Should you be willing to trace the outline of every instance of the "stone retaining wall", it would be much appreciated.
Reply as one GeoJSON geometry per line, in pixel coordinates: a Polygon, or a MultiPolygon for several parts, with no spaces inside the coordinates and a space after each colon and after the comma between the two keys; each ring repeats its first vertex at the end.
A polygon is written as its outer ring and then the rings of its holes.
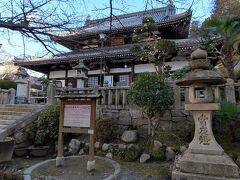
{"type": "MultiPolygon", "coordinates": [[[[131,128],[136,128],[141,131],[138,132],[146,133],[147,129],[147,119],[139,108],[135,108],[131,107],[127,109],[120,109],[118,110],[114,109],[98,108],[97,111],[97,119],[108,118],[112,118],[114,125],[118,127],[118,134],[120,134],[125,130],[131,128]]],[[[156,119],[159,119],[159,129],[168,130],[173,130],[179,128],[184,125],[193,123],[193,119],[191,113],[187,111],[183,110],[172,110],[167,112],[166,112],[164,116],[160,117],[156,117],[156,119]]]]}

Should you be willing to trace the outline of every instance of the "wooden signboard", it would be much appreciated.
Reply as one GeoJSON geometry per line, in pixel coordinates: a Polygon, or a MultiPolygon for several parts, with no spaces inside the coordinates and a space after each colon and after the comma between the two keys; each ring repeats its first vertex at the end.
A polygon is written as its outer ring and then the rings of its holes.
{"type": "Polygon", "coordinates": [[[96,115],[96,99],[101,97],[101,95],[96,95],[92,94],[88,95],[83,95],[77,94],[75,95],[72,94],[68,95],[62,95],[57,97],[61,99],[60,106],[59,131],[58,142],[58,152],[56,160],[56,166],[63,166],[64,162],[63,155],[63,133],[81,133],[90,134],[89,150],[89,154],[88,161],[91,161],[90,162],[94,160],[94,145],[95,137],[96,115]]]}

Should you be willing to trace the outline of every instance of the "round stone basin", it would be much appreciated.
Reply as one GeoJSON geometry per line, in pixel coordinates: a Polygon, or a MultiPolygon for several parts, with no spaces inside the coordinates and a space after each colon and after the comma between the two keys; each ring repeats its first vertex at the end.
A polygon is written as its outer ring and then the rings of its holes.
{"type": "Polygon", "coordinates": [[[101,157],[95,156],[96,163],[96,167],[94,171],[89,173],[86,169],[87,161],[87,156],[68,156],[70,157],[65,157],[64,163],[65,165],[61,167],[56,167],[56,160],[54,159],[47,160],[34,165],[28,168],[24,171],[24,180],[28,180],[40,178],[66,179],[76,180],[105,179],[111,179],[120,173],[120,165],[116,162],[110,159],[105,158],[101,157]]]}

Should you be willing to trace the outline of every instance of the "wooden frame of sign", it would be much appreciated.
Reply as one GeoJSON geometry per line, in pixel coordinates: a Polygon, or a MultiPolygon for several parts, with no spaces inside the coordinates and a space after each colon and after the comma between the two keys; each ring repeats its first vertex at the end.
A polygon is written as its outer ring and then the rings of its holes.
{"type": "Polygon", "coordinates": [[[93,164],[90,169],[88,166],[87,168],[89,171],[94,169],[95,165],[94,158],[94,147],[95,137],[96,115],[96,100],[102,96],[98,94],[64,94],[66,95],[56,96],[61,100],[60,103],[60,109],[59,126],[58,147],[58,151],[56,161],[56,166],[63,166],[64,164],[63,149],[63,137],[64,133],[77,133],[90,134],[89,150],[88,163],[94,162],[94,166],[93,164]]]}

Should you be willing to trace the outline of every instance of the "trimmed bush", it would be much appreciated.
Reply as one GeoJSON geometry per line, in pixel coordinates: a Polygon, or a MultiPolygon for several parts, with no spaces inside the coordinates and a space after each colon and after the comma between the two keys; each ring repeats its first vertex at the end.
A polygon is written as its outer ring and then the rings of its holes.
{"type": "Polygon", "coordinates": [[[17,83],[13,81],[9,80],[0,80],[0,88],[3,89],[8,89],[12,88],[16,89],[17,87],[17,83]]]}
{"type": "Polygon", "coordinates": [[[37,128],[34,145],[39,146],[49,145],[53,147],[53,149],[58,138],[59,119],[59,112],[60,114],[59,107],[60,106],[51,106],[41,112],[36,123],[36,130],[37,128]]]}
{"type": "Polygon", "coordinates": [[[97,130],[96,134],[97,140],[101,142],[102,143],[106,143],[110,142],[113,138],[113,126],[112,119],[102,119],[98,121],[97,120],[96,130],[97,130]]]}

